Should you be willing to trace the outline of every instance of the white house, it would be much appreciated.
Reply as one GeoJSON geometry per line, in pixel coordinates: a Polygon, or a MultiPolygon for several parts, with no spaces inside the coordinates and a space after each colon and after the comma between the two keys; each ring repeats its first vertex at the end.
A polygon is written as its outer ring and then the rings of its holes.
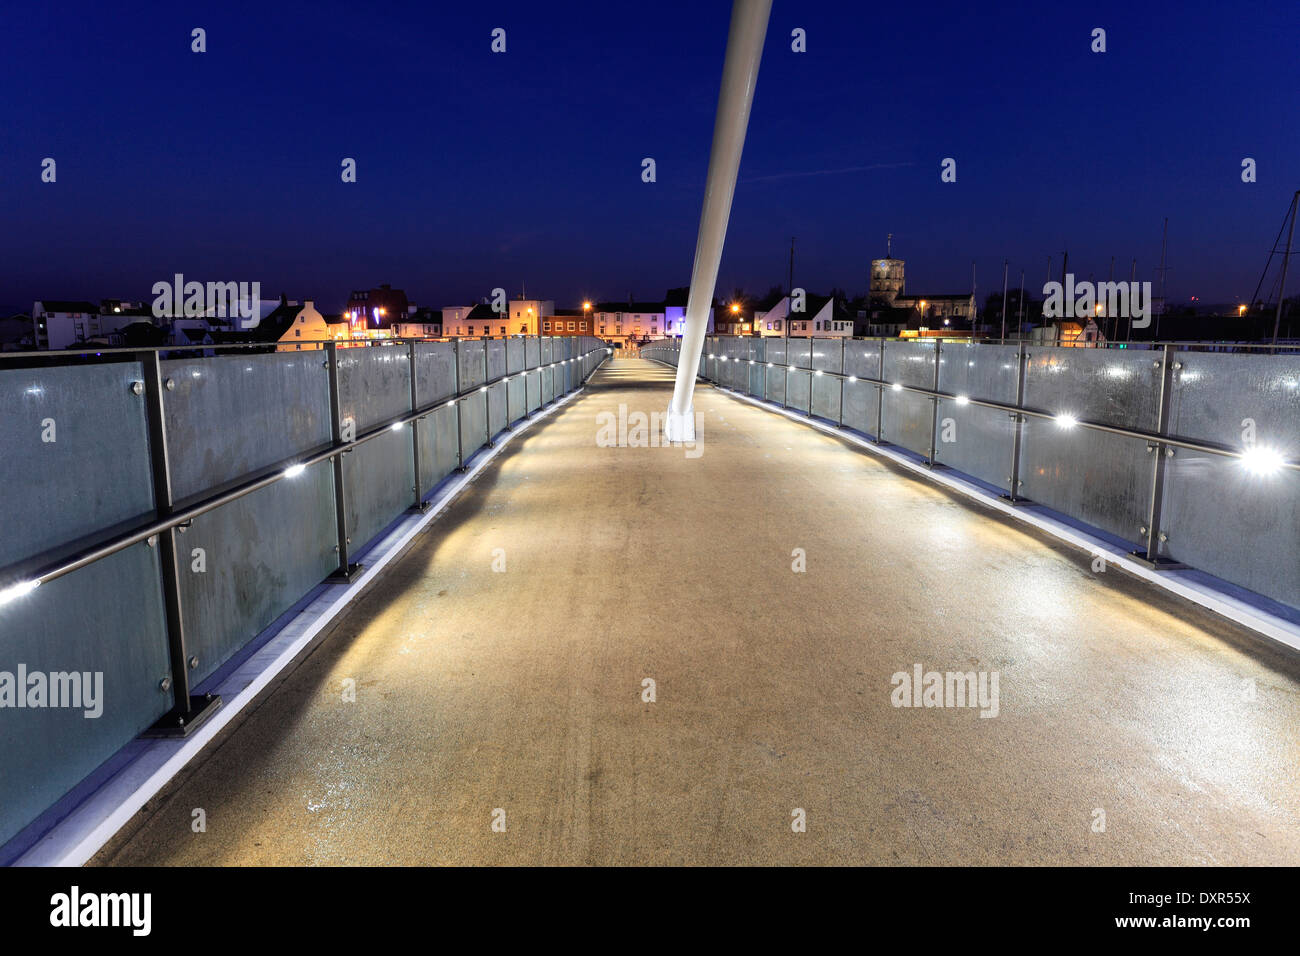
{"type": "Polygon", "coordinates": [[[36,300],[33,306],[32,315],[34,342],[38,349],[62,350],[102,334],[99,307],[87,301],[73,300],[36,300]]]}
{"type": "Polygon", "coordinates": [[[770,310],[764,313],[755,313],[755,323],[759,334],[765,337],[852,337],[854,325],[853,317],[839,307],[832,297],[809,294],[800,296],[785,296],[770,310]]]}

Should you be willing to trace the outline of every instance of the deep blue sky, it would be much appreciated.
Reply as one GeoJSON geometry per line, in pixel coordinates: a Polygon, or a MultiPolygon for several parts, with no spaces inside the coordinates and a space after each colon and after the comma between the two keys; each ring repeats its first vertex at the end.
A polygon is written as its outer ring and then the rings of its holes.
{"type": "MultiPolygon", "coordinates": [[[[338,310],[349,289],[391,281],[421,304],[439,306],[479,299],[497,285],[570,304],[582,296],[648,298],[689,280],[730,8],[729,2],[484,3],[6,4],[0,15],[0,198],[0,308],[29,310],[35,297],[151,298],[151,283],[182,271],[189,279],[248,281],[338,310]],[[208,53],[190,53],[190,29],[207,29],[208,53]],[[358,159],[358,183],[340,182],[342,157],[358,159]],[[490,30],[508,30],[508,53],[490,53],[490,30]],[[40,183],[40,161],[57,159],[58,183],[40,183]],[[640,182],[644,156],[657,159],[658,182],[640,182]]],[[[797,236],[796,285],[865,291],[868,265],[892,231],[913,292],[966,291],[975,259],[981,296],[1000,283],[1004,255],[1040,290],[1048,257],[1069,248],[1072,272],[1104,278],[1113,254],[1122,278],[1136,255],[1141,279],[1155,278],[1162,216],[1170,217],[1170,300],[1227,301],[1250,295],[1292,192],[1300,185],[1300,20],[1294,0],[1240,4],[876,4],[775,1],[719,282],[720,294],[785,282],[789,237],[797,236]],[[939,162],[957,158],[958,183],[940,183],[939,162]],[[1107,29],[1108,53],[1090,53],[1090,30],[1107,29]],[[1242,157],[1258,160],[1258,183],[1240,182],[1242,157]],[[807,30],[808,53],[790,52],[792,28],[807,30]]]]}

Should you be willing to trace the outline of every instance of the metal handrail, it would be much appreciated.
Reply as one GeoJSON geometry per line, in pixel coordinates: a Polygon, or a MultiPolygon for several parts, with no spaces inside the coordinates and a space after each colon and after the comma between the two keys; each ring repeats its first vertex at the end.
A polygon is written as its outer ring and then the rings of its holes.
{"type": "MultiPolygon", "coordinates": [[[[464,341],[482,341],[539,340],[545,338],[567,339],[582,336],[556,335],[515,335],[503,337],[481,336],[407,337],[375,339],[327,339],[234,343],[202,343],[131,347],[124,346],[55,350],[21,350],[0,352],[0,361],[81,356],[120,355],[124,357],[153,352],[195,352],[250,349],[272,349],[276,351],[295,352],[300,350],[285,348],[290,345],[336,346],[349,348],[464,341]]],[[[1220,340],[1141,340],[1074,345],[1051,342],[1034,342],[1028,339],[974,338],[967,336],[942,336],[907,338],[883,336],[737,336],[762,341],[774,339],[784,342],[818,341],[885,342],[968,344],[1023,345],[1038,348],[1156,351],[1167,345],[1190,350],[1209,350],[1229,348],[1236,350],[1300,350],[1300,343],[1257,343],[1220,340]]],[[[680,341],[674,337],[662,341],[680,341]]]]}
{"type": "Polygon", "coordinates": [[[527,335],[518,334],[504,337],[480,336],[409,337],[373,339],[308,339],[285,341],[174,344],[155,346],[117,346],[54,350],[36,349],[0,352],[0,360],[40,359],[92,355],[97,357],[103,355],[129,357],[134,355],[169,352],[197,352],[225,350],[256,349],[272,350],[276,352],[295,353],[302,350],[290,346],[321,346],[308,351],[323,351],[328,345],[342,348],[381,347],[395,345],[450,343],[460,341],[481,341],[540,340],[544,338],[565,339],[597,336],[563,335],[527,335]]]}

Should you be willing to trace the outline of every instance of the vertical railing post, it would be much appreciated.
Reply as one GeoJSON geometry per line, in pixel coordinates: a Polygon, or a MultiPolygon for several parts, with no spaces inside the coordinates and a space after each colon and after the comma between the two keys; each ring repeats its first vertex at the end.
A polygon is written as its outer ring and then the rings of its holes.
{"type": "Polygon", "coordinates": [[[783,379],[783,389],[780,404],[783,409],[788,407],[787,403],[789,379],[789,368],[790,346],[791,339],[787,338],[785,341],[784,356],[781,367],[781,375],[783,379]]]}
{"type": "MultiPolygon", "coordinates": [[[[426,511],[428,506],[422,499],[422,482],[419,431],[420,419],[413,419],[410,424],[412,440],[414,495],[413,508],[418,511],[426,511]]],[[[410,383],[410,407],[413,414],[418,408],[418,385],[416,343],[411,340],[408,344],[409,377],[410,383]]]]}
{"type": "Polygon", "coordinates": [[[509,344],[510,338],[504,339],[504,352],[505,372],[502,383],[504,390],[505,414],[505,424],[503,430],[510,430],[512,422],[510,410],[510,391],[509,387],[510,381],[510,363],[509,344]]]}
{"type": "Polygon", "coordinates": [[[490,391],[492,386],[490,382],[488,354],[491,340],[490,336],[483,339],[483,389],[485,429],[487,437],[487,447],[494,448],[496,444],[495,440],[496,434],[492,430],[492,424],[490,411],[491,401],[490,391]]]}
{"type": "Polygon", "coordinates": [[[839,398],[838,427],[843,427],[844,401],[844,392],[846,381],[846,377],[844,372],[846,347],[846,338],[839,339],[841,354],[840,368],[838,381],[839,383],[839,398]]]}
{"type": "MultiPolygon", "coordinates": [[[[1163,491],[1166,469],[1166,459],[1173,456],[1174,448],[1156,440],[1147,444],[1147,449],[1155,455],[1152,477],[1152,484],[1146,524],[1141,530],[1145,538],[1145,560],[1154,566],[1172,564],[1160,556],[1161,545],[1167,540],[1161,528],[1162,519],[1163,491]]],[[[1174,345],[1165,344],[1157,364],[1160,374],[1156,433],[1162,436],[1168,435],[1173,375],[1174,345]]]]}
{"type": "Polygon", "coordinates": [[[1028,360],[1029,356],[1023,341],[1018,345],[1017,360],[1015,405],[1018,411],[1009,414],[1013,424],[1010,472],[1007,478],[1009,491],[1005,497],[1012,503],[1022,500],[1019,494],[1022,440],[1025,417],[1023,413],[1028,360]]]}
{"type": "MultiPolygon", "coordinates": [[[[809,364],[808,368],[809,380],[809,387],[808,408],[805,414],[811,417],[813,401],[813,386],[814,375],[813,370],[814,340],[811,336],[808,338],[809,350],[809,364]]],[[[789,368],[798,368],[791,364],[789,368]]],[[[791,361],[788,355],[788,362],[791,361]]]]}
{"type": "Polygon", "coordinates": [[[885,341],[882,337],[878,342],[878,371],[877,380],[880,384],[877,389],[877,409],[875,435],[873,441],[877,444],[882,443],[883,411],[883,406],[885,390],[884,378],[885,358],[885,341]]]}
{"type": "MultiPolygon", "coordinates": [[[[350,539],[347,534],[346,489],[344,475],[343,456],[352,452],[348,450],[335,454],[332,459],[337,535],[336,550],[339,556],[339,566],[334,575],[350,581],[360,566],[349,561],[350,539]]],[[[331,342],[326,345],[331,417],[332,438],[335,447],[345,442],[342,418],[342,402],[339,381],[339,363],[337,343],[331,342]]],[[[355,421],[350,434],[346,436],[346,442],[355,440],[355,421]]]]}
{"type": "MultiPolygon", "coordinates": [[[[190,671],[198,666],[198,658],[188,654],[186,646],[184,613],[181,599],[177,531],[174,526],[150,539],[149,544],[158,547],[170,663],[170,676],[162,679],[161,688],[173,690],[174,702],[173,709],[145,732],[144,736],[169,737],[186,735],[220,707],[221,699],[212,695],[191,696],[190,671]]],[[[172,387],[170,380],[163,382],[160,357],[156,350],[140,354],[144,380],[153,492],[158,519],[165,520],[174,513],[174,506],[163,402],[163,391],[172,387]]]]}
{"type": "Polygon", "coordinates": [[[454,364],[455,380],[453,406],[456,411],[456,426],[458,470],[463,473],[465,470],[461,421],[463,399],[461,395],[460,354],[460,347],[461,341],[458,337],[454,342],[454,364]]]}
{"type": "MultiPolygon", "coordinates": [[[[529,397],[529,376],[532,371],[527,364],[527,336],[524,337],[524,361],[523,366],[524,388],[524,418],[531,418],[533,414],[529,397]]],[[[540,394],[540,376],[538,380],[539,396],[540,394]]],[[[539,364],[540,362],[540,343],[539,345],[539,364]]]]}
{"type": "MultiPolygon", "coordinates": [[[[927,461],[927,467],[934,468],[937,453],[938,433],[939,399],[937,394],[932,395],[932,424],[927,461]]],[[[939,392],[942,338],[936,338],[935,342],[934,363],[931,390],[934,394],[939,392]]]]}

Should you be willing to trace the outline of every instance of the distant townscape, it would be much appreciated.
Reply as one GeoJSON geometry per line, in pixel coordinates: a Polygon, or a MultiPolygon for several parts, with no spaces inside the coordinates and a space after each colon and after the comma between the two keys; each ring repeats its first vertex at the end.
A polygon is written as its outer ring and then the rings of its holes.
{"type": "MultiPolygon", "coordinates": [[[[175,303],[168,289],[165,308],[155,301],[43,299],[33,303],[32,311],[0,319],[0,351],[167,347],[188,348],[227,344],[264,345],[282,351],[318,348],[325,342],[361,344],[384,339],[504,338],[518,336],[595,336],[621,348],[684,334],[688,287],[673,288],[655,300],[583,301],[567,308],[557,308],[553,299],[505,296],[503,289],[475,303],[434,307],[420,306],[389,284],[353,291],[341,311],[322,311],[314,299],[254,298],[230,308],[202,298],[180,304],[180,275],[175,303]]],[[[1174,307],[1156,299],[1154,320],[1134,321],[1132,309],[1115,307],[1100,295],[1085,308],[1060,315],[1022,286],[989,293],[980,309],[974,288],[964,292],[909,292],[904,261],[889,254],[871,262],[868,290],[853,297],[838,287],[823,295],[795,286],[774,286],[760,296],[736,288],[730,296],[714,297],[708,315],[707,334],[800,337],[984,338],[1026,340],[1041,344],[1092,346],[1132,340],[1172,339],[1247,342],[1265,339],[1274,327],[1276,306],[1264,302],[1205,305],[1195,301],[1174,307]]],[[[1300,314],[1300,297],[1293,297],[1280,310],[1282,341],[1293,340],[1292,317],[1300,314]]],[[[235,283],[207,283],[210,291],[235,283]]]]}

